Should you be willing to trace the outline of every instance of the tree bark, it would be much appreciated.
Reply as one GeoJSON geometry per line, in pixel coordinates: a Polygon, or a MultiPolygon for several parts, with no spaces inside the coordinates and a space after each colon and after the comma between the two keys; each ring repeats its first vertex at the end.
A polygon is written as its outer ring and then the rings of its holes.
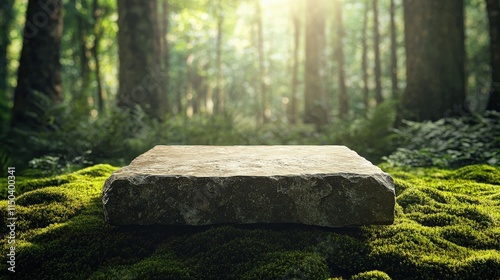
{"type": "Polygon", "coordinates": [[[293,58],[292,81],[292,93],[290,103],[290,124],[297,124],[297,107],[298,99],[297,97],[298,93],[298,85],[299,63],[299,58],[301,30],[301,23],[299,13],[299,1],[295,1],[291,4],[292,14],[292,20],[294,35],[293,58]]]}
{"type": "Polygon", "coordinates": [[[491,64],[491,83],[490,95],[489,100],[487,106],[487,110],[491,110],[500,111],[500,33],[500,2],[497,0],[486,0],[487,6],[487,10],[489,22],[490,42],[491,64]]]}
{"type": "MultiPolygon", "coordinates": [[[[170,22],[169,21],[169,16],[170,8],[168,0],[163,0],[162,7],[161,20],[162,24],[161,33],[162,37],[161,44],[162,44],[161,49],[161,53],[162,61],[164,69],[169,69],[170,65],[170,52],[168,40],[169,26],[170,22]]],[[[169,92],[170,79],[167,71],[163,80],[163,84],[162,88],[165,93],[169,92]]],[[[166,98],[165,101],[166,110],[169,112],[171,111],[171,107],[168,98],[166,98]]]]}
{"type": "Polygon", "coordinates": [[[65,90],[71,94],[71,102],[72,112],[77,115],[88,115],[91,110],[91,104],[89,104],[90,91],[91,87],[91,69],[90,62],[92,58],[91,49],[88,48],[88,41],[92,32],[92,26],[88,17],[87,12],[89,8],[86,1],[71,1],[72,7],[69,11],[71,14],[65,17],[76,17],[76,28],[72,28],[74,29],[72,41],[74,41],[74,48],[78,50],[74,52],[72,58],[80,68],[78,75],[70,75],[69,87],[65,90]]]}
{"type": "MultiPolygon", "coordinates": [[[[90,53],[87,47],[87,40],[90,30],[89,30],[91,26],[89,25],[88,20],[84,14],[77,13],[77,32],[78,36],[77,40],[80,45],[80,54],[79,58],[81,66],[81,71],[80,69],[82,88],[81,90],[84,95],[86,95],[89,85],[90,75],[90,53]]],[[[86,10],[88,9],[86,1],[81,1],[81,10],[86,10]]],[[[73,7],[76,11],[79,9],[76,0],[73,7]]],[[[87,95],[83,98],[87,103],[87,95]]]]}
{"type": "Polygon", "coordinates": [[[14,0],[4,0],[2,5],[0,3],[0,28],[1,32],[0,37],[0,97],[6,101],[7,98],[6,94],[4,94],[7,89],[8,65],[8,56],[7,51],[10,44],[10,38],[9,34],[14,18],[14,9],[13,11],[14,0]]]}
{"type": "Polygon", "coordinates": [[[100,13],[99,5],[98,4],[98,0],[93,0],[93,14],[92,12],[94,23],[94,42],[91,50],[94,58],[95,66],[95,77],[97,84],[97,94],[96,92],[97,97],[98,111],[103,114],[104,111],[104,98],[101,78],[100,75],[100,64],[98,55],[99,49],[99,43],[102,33],[98,24],[100,13]]]}
{"type": "Polygon", "coordinates": [[[391,73],[392,93],[393,99],[397,99],[399,96],[398,77],[398,73],[397,44],[396,35],[395,12],[395,7],[394,0],[390,0],[390,26],[391,48],[391,73]]]}
{"type": "Polygon", "coordinates": [[[305,123],[315,124],[318,128],[328,123],[328,114],[326,104],[326,95],[324,91],[324,72],[322,68],[322,64],[324,49],[325,27],[325,6],[323,0],[308,0],[306,16],[306,43],[305,54],[306,58],[305,67],[305,97],[304,120],[305,123]]]}
{"type": "Polygon", "coordinates": [[[45,101],[49,101],[54,104],[61,102],[63,98],[62,83],[61,85],[60,45],[63,25],[62,16],[62,0],[49,0],[44,2],[33,0],[29,0],[26,15],[26,23],[23,36],[23,44],[18,72],[18,83],[14,95],[14,105],[12,111],[11,127],[20,127],[26,125],[36,127],[44,124],[40,123],[47,108],[40,107],[40,95],[44,96],[45,101]],[[36,118],[30,117],[30,114],[36,114],[36,118]]]}
{"type": "Polygon", "coordinates": [[[335,52],[335,59],[337,63],[338,73],[339,99],[339,114],[340,118],[344,119],[347,117],[349,110],[347,91],[345,83],[345,68],[343,46],[343,41],[344,33],[342,13],[342,4],[339,0],[335,0],[335,16],[337,40],[335,52]]]}
{"type": "Polygon", "coordinates": [[[259,67],[260,79],[259,79],[261,98],[261,116],[263,124],[268,122],[267,109],[268,111],[267,100],[266,71],[265,63],[264,50],[263,33],[262,12],[261,7],[260,0],[255,0],[256,6],[257,28],[257,33],[258,37],[257,40],[259,67]]]}
{"type": "Polygon", "coordinates": [[[119,90],[117,98],[119,107],[129,110],[134,110],[135,106],[140,106],[149,117],[163,121],[167,113],[166,100],[166,93],[162,92],[162,86],[167,73],[166,69],[162,68],[160,48],[160,39],[157,21],[157,0],[151,0],[143,1],[139,0],[118,0],[118,24],[119,28],[118,35],[120,68],[119,66],[119,90]]]}
{"type": "Polygon", "coordinates": [[[378,105],[382,103],[383,101],[381,82],[381,67],[379,41],[380,41],[379,30],[378,7],[378,0],[373,0],[374,25],[373,30],[374,42],[375,64],[374,68],[375,82],[376,87],[375,92],[375,99],[378,105]]]}
{"type": "Polygon", "coordinates": [[[403,118],[420,121],[425,120],[436,120],[445,117],[467,113],[467,109],[464,105],[465,99],[465,78],[464,11],[463,0],[404,0],[406,58],[407,86],[402,99],[402,110],[400,114],[403,118]]]}
{"type": "Polygon", "coordinates": [[[368,15],[369,8],[367,7],[369,6],[367,1],[369,1],[370,0],[366,0],[365,3],[365,7],[363,24],[362,39],[362,56],[363,90],[363,99],[365,107],[366,112],[368,112],[369,106],[369,97],[368,76],[368,70],[367,55],[368,51],[367,40],[368,15]]]}

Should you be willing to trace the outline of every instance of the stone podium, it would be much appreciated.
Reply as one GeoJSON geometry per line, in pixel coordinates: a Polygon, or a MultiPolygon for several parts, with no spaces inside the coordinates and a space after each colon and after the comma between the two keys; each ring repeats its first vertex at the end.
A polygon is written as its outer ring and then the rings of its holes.
{"type": "Polygon", "coordinates": [[[102,199],[106,221],[112,225],[200,225],[219,224],[292,223],[331,227],[339,227],[394,223],[395,190],[392,177],[345,146],[156,146],[110,176],[103,187],[102,199]]]}

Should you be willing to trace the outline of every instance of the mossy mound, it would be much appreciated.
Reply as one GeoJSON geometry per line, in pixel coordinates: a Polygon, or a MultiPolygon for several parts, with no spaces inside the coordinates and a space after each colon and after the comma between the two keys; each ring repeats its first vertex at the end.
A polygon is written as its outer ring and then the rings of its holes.
{"type": "MultiPolygon", "coordinates": [[[[291,225],[212,226],[208,227],[109,227],[104,222],[100,198],[103,182],[116,168],[106,165],[99,165],[50,179],[19,179],[16,191],[16,278],[23,279],[329,279],[500,279],[500,183],[498,179],[499,169],[485,165],[470,166],[455,170],[429,169],[387,169],[395,178],[397,195],[396,220],[393,226],[372,226],[348,229],[330,229],[291,225]]],[[[0,256],[1,276],[8,276],[6,254],[0,256]]],[[[2,216],[1,234],[7,236],[6,216],[2,216]]],[[[3,253],[8,251],[7,238],[2,238],[3,253]]],[[[7,201],[2,200],[0,206],[6,210],[7,201]]]]}

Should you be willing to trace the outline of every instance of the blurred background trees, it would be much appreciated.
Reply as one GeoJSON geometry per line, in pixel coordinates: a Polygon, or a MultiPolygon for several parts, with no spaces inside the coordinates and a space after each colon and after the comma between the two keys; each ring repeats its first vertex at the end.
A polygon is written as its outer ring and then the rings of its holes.
{"type": "MultiPolygon", "coordinates": [[[[227,0],[125,0],[17,1],[5,0],[0,5],[0,104],[1,139],[0,163],[36,168],[48,164],[60,168],[103,161],[123,164],[156,144],[345,144],[375,162],[403,147],[408,140],[400,134],[410,124],[403,120],[432,121],[454,116],[469,118],[475,114],[482,115],[486,109],[498,111],[498,57],[498,1],[482,0],[334,0],[247,0],[243,1],[227,0]],[[61,13],[51,12],[59,6],[61,13]]],[[[491,155],[484,158],[491,158],[498,153],[495,144],[491,155]]]]}

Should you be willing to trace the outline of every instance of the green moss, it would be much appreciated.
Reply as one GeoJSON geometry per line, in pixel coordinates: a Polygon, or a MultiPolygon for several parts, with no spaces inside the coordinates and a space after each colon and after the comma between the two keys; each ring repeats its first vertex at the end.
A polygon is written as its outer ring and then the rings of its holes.
{"type": "Polygon", "coordinates": [[[159,259],[146,259],[135,264],[128,266],[124,266],[108,267],[93,274],[90,278],[92,280],[124,279],[138,280],[147,279],[173,279],[184,280],[192,279],[200,276],[195,274],[192,269],[186,266],[182,263],[178,261],[170,259],[169,260],[159,259]]]}
{"type": "MultiPolygon", "coordinates": [[[[495,169],[484,164],[454,170],[430,169],[385,169],[395,177],[397,199],[395,224],[388,226],[368,226],[357,229],[325,229],[300,226],[275,226],[149,227],[133,227],[115,228],[107,226],[104,221],[100,196],[104,181],[116,168],[106,165],[98,165],[69,174],[47,179],[19,179],[21,192],[17,196],[16,214],[18,218],[16,256],[18,260],[16,276],[20,279],[275,279],[407,279],[500,279],[500,190],[495,169]]],[[[6,257],[4,253],[0,257],[0,269],[6,271],[6,257]]],[[[5,216],[2,216],[1,233],[6,234],[5,216]]],[[[3,251],[7,250],[6,238],[2,238],[3,251]]],[[[7,208],[7,200],[0,202],[1,209],[7,208]]]]}
{"type": "Polygon", "coordinates": [[[384,272],[376,270],[372,270],[374,271],[369,271],[360,273],[355,275],[350,278],[350,280],[391,280],[392,278],[384,272]]]}
{"type": "Polygon", "coordinates": [[[323,257],[320,254],[301,251],[290,251],[286,252],[281,252],[271,253],[261,260],[261,264],[254,269],[244,275],[242,279],[327,279],[329,274],[328,269],[323,257]]]}
{"type": "Polygon", "coordinates": [[[486,165],[472,165],[470,166],[466,166],[458,169],[451,173],[448,178],[452,179],[456,179],[471,180],[477,182],[492,184],[496,185],[500,185],[500,168],[492,166],[486,165]]]}

